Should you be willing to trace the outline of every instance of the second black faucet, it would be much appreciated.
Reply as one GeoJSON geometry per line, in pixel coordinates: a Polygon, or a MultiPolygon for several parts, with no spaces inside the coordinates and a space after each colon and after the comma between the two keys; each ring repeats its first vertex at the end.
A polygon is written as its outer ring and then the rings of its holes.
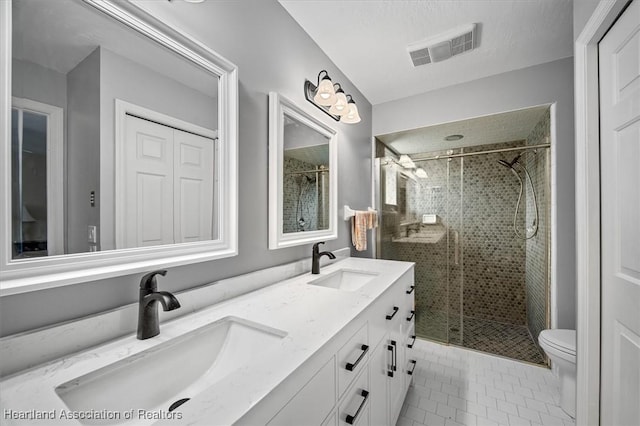
{"type": "Polygon", "coordinates": [[[320,261],[319,263],[321,257],[326,255],[331,259],[335,259],[335,255],[329,251],[319,252],[319,245],[324,244],[324,242],[318,242],[313,245],[312,252],[312,274],[320,274],[320,261]]]}

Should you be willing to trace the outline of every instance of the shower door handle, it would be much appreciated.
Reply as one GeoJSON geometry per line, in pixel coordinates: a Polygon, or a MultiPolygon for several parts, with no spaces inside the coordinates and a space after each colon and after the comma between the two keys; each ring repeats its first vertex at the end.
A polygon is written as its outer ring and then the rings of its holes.
{"type": "Polygon", "coordinates": [[[458,266],[459,264],[459,233],[458,231],[454,231],[454,265],[458,266]]]}

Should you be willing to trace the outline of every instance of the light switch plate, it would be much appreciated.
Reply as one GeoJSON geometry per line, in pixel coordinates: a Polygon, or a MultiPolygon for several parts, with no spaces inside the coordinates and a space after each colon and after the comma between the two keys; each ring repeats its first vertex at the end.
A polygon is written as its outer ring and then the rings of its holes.
{"type": "Polygon", "coordinates": [[[91,243],[97,243],[97,226],[93,225],[89,225],[88,228],[88,242],[91,243]]]}

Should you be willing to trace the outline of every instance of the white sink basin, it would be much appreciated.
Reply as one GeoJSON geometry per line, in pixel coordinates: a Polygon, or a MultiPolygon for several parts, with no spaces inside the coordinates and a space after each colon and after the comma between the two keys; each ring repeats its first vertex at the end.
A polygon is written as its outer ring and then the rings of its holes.
{"type": "Polygon", "coordinates": [[[179,400],[190,398],[254,361],[272,347],[278,346],[285,332],[235,317],[227,317],[163,343],[157,346],[67,382],[57,387],[56,392],[70,410],[79,412],[102,411],[122,414],[122,418],[110,420],[82,419],[82,424],[125,424],[124,413],[134,410],[133,423],[140,423],[137,414],[139,409],[150,411],[160,410],[166,412],[179,400]]]}
{"type": "Polygon", "coordinates": [[[374,279],[379,274],[365,271],[346,269],[339,269],[339,270],[311,281],[308,284],[321,286],[346,291],[356,291],[374,279]]]}

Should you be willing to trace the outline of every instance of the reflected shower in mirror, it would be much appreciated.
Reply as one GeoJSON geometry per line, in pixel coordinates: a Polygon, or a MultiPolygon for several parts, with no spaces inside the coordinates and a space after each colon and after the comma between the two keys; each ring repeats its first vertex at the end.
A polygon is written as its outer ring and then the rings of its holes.
{"type": "Polygon", "coordinates": [[[284,137],[283,190],[283,232],[288,233],[329,229],[329,138],[319,133],[285,114],[284,137]]]}
{"type": "Polygon", "coordinates": [[[216,156],[218,152],[218,76],[79,0],[12,0],[12,22],[11,205],[12,221],[11,252],[14,259],[212,240],[219,238],[218,217],[216,156]]]}
{"type": "Polygon", "coordinates": [[[269,96],[270,105],[269,114],[269,249],[275,249],[323,241],[337,238],[337,135],[335,131],[310,115],[279,94],[272,92],[269,96]]]}

